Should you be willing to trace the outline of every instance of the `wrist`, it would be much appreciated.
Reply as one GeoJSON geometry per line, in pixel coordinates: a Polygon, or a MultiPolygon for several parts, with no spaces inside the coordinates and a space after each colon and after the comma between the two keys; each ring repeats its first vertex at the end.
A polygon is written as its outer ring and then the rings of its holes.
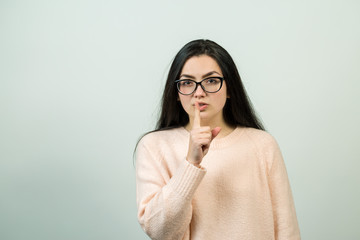
{"type": "Polygon", "coordinates": [[[187,157],[186,160],[186,161],[195,166],[195,167],[202,168],[200,164],[201,163],[197,163],[190,160],[189,161],[187,157]]]}

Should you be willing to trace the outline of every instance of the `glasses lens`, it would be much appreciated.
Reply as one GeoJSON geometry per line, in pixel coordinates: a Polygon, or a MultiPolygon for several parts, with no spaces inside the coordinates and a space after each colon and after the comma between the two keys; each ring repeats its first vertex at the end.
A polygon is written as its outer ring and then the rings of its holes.
{"type": "Polygon", "coordinates": [[[202,81],[201,84],[207,93],[208,92],[216,92],[220,90],[222,84],[221,83],[221,79],[219,78],[207,78],[202,81]]]}
{"type": "Polygon", "coordinates": [[[188,80],[181,80],[183,81],[179,81],[177,85],[179,91],[183,94],[190,94],[194,91],[196,87],[196,83],[194,81],[188,80]]]}

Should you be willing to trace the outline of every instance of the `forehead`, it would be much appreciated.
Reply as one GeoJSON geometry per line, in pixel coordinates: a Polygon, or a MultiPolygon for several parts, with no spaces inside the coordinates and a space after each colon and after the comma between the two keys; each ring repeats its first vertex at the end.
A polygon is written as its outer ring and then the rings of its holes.
{"type": "Polygon", "coordinates": [[[181,72],[181,74],[185,74],[192,75],[196,77],[200,77],[205,74],[214,71],[218,72],[218,73],[222,74],[221,70],[219,66],[215,60],[213,58],[206,55],[202,55],[198,56],[195,56],[188,59],[185,63],[181,72]]]}

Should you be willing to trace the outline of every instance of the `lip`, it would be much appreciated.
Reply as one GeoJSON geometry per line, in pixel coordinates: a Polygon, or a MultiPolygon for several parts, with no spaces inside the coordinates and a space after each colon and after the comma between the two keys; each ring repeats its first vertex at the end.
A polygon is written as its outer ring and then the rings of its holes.
{"type": "MultiPolygon", "coordinates": [[[[200,107],[200,111],[201,111],[205,110],[208,106],[208,104],[203,102],[198,102],[198,103],[200,107]]],[[[195,104],[192,105],[195,107],[195,104]]]]}
{"type": "MultiPolygon", "coordinates": [[[[198,103],[200,106],[205,105],[209,105],[207,103],[203,102],[198,102],[198,103]]],[[[195,102],[194,104],[191,105],[195,106],[195,102]]]]}

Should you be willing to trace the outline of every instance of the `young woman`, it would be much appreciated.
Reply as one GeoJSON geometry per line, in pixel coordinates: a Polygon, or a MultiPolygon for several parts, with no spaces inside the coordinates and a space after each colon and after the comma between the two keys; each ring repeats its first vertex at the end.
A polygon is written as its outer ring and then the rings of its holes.
{"type": "Polygon", "coordinates": [[[162,100],[161,114],[156,130],[145,135],[138,144],[136,155],[136,168],[138,219],[143,229],[152,239],[167,240],[185,239],[209,240],[213,239],[220,240],[289,240],[300,239],[300,235],[291,191],[282,155],[274,138],[266,132],[254,113],[234,62],[226,50],[211,40],[195,40],[185,45],[177,54],[170,68],[162,100]]]}

